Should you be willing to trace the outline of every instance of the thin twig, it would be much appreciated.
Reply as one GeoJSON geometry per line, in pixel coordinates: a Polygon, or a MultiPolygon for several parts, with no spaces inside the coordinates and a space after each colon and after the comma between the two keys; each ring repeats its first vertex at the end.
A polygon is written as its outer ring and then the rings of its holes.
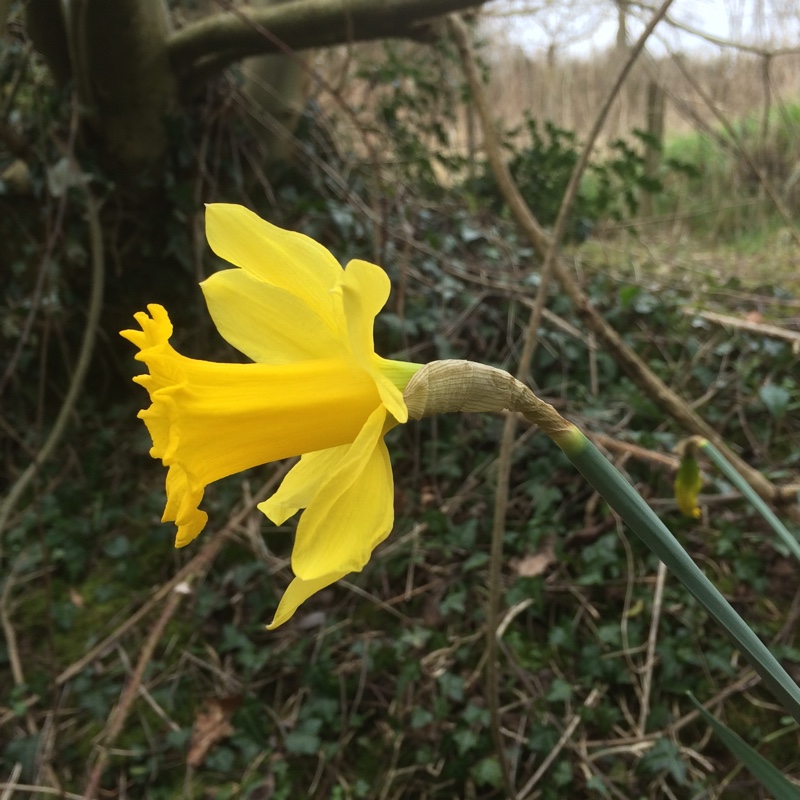
{"type": "MultiPolygon", "coordinates": [[[[530,795],[541,778],[568,742],[581,721],[581,714],[575,712],[558,741],[539,766],[535,772],[516,796],[516,800],[526,800],[530,795]]],[[[583,704],[583,708],[592,708],[597,702],[603,692],[598,688],[593,688],[583,704]]]]}
{"type": "MultiPolygon", "coordinates": [[[[16,631],[12,623],[9,608],[11,593],[16,584],[17,572],[17,562],[13,562],[11,566],[0,594],[0,620],[6,644],[7,655],[10,665],[14,686],[19,687],[25,684],[25,678],[17,640],[16,631]]],[[[25,720],[29,735],[37,734],[38,729],[29,704],[25,710],[25,720]]]]}
{"type": "Polygon", "coordinates": [[[644,736],[649,713],[653,674],[656,658],[656,645],[658,630],[661,614],[666,573],[666,566],[663,562],[659,562],[654,593],[650,628],[648,638],[646,656],[642,686],[642,693],[639,718],[637,727],[639,736],[644,736]]]}
{"type": "Polygon", "coordinates": [[[0,800],[12,800],[15,786],[16,788],[16,783],[22,771],[22,765],[20,762],[16,762],[9,777],[9,781],[3,788],[3,792],[0,796],[0,800]]]}
{"type": "Polygon", "coordinates": [[[183,596],[181,592],[173,590],[168,599],[160,615],[153,625],[143,646],[133,674],[122,693],[118,704],[112,713],[105,730],[99,752],[87,782],[83,796],[85,800],[94,800],[104,771],[109,759],[109,751],[120,734],[138,693],[146,669],[152,659],[153,654],[166,626],[176,611],[183,596]]]}
{"type": "Polygon", "coordinates": [[[104,258],[102,230],[100,225],[97,201],[82,178],[85,195],[92,264],[92,281],[86,325],[78,359],[67,392],[49,436],[29,465],[16,480],[0,508],[0,537],[16,504],[43,465],[53,454],[68,425],[81,391],[92,357],[102,305],[104,288],[104,258]]]}
{"type": "Polygon", "coordinates": [[[89,664],[103,654],[120,638],[146,616],[182,582],[192,580],[208,569],[223,545],[244,520],[286,474],[295,462],[289,461],[280,466],[253,497],[249,498],[230,518],[223,529],[217,533],[208,537],[200,551],[166,583],[156,590],[146,602],[120,626],[81,658],[59,674],[55,680],[56,687],[62,685],[79,673],[89,664]]]}
{"type": "MultiPolygon", "coordinates": [[[[798,47],[792,47],[770,48],[716,36],[665,14],[665,22],[672,27],[704,40],[721,48],[729,48],[764,57],[773,57],[797,54],[800,50],[798,47]]],[[[654,10],[656,6],[641,2],[637,2],[640,8],[650,11],[654,10]]]]}
{"type": "Polygon", "coordinates": [[[651,450],[632,443],[614,438],[606,434],[592,432],[587,434],[588,438],[600,447],[615,452],[627,455],[633,458],[654,464],[673,470],[677,470],[680,464],[680,459],[676,456],[666,454],[651,450]]]}
{"type": "Polygon", "coordinates": [[[0,789],[15,792],[24,792],[32,794],[41,794],[55,796],[62,800],[84,800],[84,796],[64,791],[63,789],[39,785],[19,784],[11,782],[0,783],[0,789]]]}
{"type": "Polygon", "coordinates": [[[756,322],[734,316],[722,314],[690,307],[683,307],[680,312],[688,316],[699,317],[728,328],[740,329],[767,337],[783,339],[791,342],[793,347],[800,351],[800,332],[784,328],[777,325],[756,322]]]}
{"type": "Polygon", "coordinates": [[[25,683],[25,678],[17,644],[16,634],[10,620],[10,616],[8,612],[8,606],[11,592],[15,584],[16,575],[15,564],[12,565],[11,569],[6,577],[0,597],[0,618],[6,642],[6,647],[14,685],[19,686],[25,683]]]}
{"type": "MultiPolygon", "coordinates": [[[[138,693],[160,719],[173,731],[177,732],[181,730],[180,726],[173,720],[155,699],[145,686],[140,684],[138,688],[138,693]]],[[[116,650],[125,669],[128,674],[132,672],[130,660],[124,648],[118,644],[116,650]]],[[[183,587],[176,589],[174,593],[181,593],[183,587]]]]}

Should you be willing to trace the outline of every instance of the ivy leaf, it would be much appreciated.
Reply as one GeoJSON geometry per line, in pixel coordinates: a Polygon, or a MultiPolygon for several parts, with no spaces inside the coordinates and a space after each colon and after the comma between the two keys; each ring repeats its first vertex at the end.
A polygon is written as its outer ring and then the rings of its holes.
{"type": "Polygon", "coordinates": [[[655,743],[651,750],[640,760],[639,768],[644,772],[651,775],[657,775],[665,772],[671,775],[678,785],[685,785],[687,781],[687,773],[686,766],[682,760],[678,747],[668,739],[660,738],[655,743]]]}
{"type": "Polygon", "coordinates": [[[787,409],[790,397],[789,392],[780,386],[770,383],[766,383],[759,389],[759,394],[760,398],[767,408],[772,416],[780,420],[784,415],[787,409]]]}

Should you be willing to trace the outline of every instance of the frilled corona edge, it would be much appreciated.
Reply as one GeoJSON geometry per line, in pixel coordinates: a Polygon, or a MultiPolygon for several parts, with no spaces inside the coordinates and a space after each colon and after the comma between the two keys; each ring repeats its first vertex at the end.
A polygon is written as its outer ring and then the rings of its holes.
{"type": "Polygon", "coordinates": [[[507,372],[491,366],[464,360],[442,360],[428,363],[419,370],[409,382],[404,392],[404,397],[410,418],[419,419],[439,413],[458,412],[499,412],[505,410],[520,412],[529,421],[537,425],[548,435],[554,438],[570,433],[575,427],[566,420],[550,405],[539,399],[530,389],[507,372]]]}
{"type": "Polygon", "coordinates": [[[191,542],[207,523],[207,514],[198,508],[204,493],[204,485],[187,469],[185,463],[175,455],[180,445],[180,429],[176,423],[179,405],[175,398],[185,389],[186,375],[183,366],[184,359],[174,351],[169,342],[173,329],[166,310],[155,303],[147,307],[150,314],[139,312],[134,315],[142,330],[125,330],[120,334],[139,348],[136,359],[147,364],[149,372],[135,377],[134,381],[140,384],[150,393],[152,402],[150,407],[139,412],[139,417],[145,422],[153,442],[150,455],[161,460],[168,469],[166,482],[167,500],[162,521],[174,521],[178,528],[175,545],[179,547],[191,542]]]}

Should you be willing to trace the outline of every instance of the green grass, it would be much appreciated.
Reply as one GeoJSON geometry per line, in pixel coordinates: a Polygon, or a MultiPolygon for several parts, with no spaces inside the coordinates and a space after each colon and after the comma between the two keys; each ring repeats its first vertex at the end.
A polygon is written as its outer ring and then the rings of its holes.
{"type": "Polygon", "coordinates": [[[658,215],[668,221],[716,243],[742,244],[765,237],[786,226],[742,151],[748,153],[755,165],[771,183],[790,213],[797,214],[800,209],[800,187],[798,169],[800,161],[800,104],[776,107],[768,114],[766,126],[759,114],[731,122],[735,140],[718,124],[712,133],[700,131],[667,138],[664,150],[665,163],[671,160],[690,166],[696,174],[693,178],[671,172],[665,176],[665,191],[656,198],[655,208],[658,215]]]}

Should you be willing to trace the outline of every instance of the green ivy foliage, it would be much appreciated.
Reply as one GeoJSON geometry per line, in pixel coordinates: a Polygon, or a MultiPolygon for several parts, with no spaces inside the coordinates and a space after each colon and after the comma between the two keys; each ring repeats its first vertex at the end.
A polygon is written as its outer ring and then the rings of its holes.
{"type": "MultiPolygon", "coordinates": [[[[143,302],[163,302],[176,317],[176,346],[197,358],[236,359],[207,323],[196,280],[221,267],[203,244],[200,203],[209,199],[246,203],[274,222],[318,238],[344,262],[357,256],[382,263],[392,278],[393,294],[375,330],[378,352],[419,362],[448,357],[471,358],[514,370],[538,278],[535,256],[505,214],[484,164],[467,185],[465,163],[445,148],[451,116],[440,90],[445,81],[457,98],[464,92],[446,43],[430,50],[393,43],[354,69],[374,92],[359,113],[371,113],[379,170],[334,112],[310,101],[299,128],[295,162],[268,166],[253,130],[230,108],[231,85],[216,86],[194,112],[171,121],[171,148],[163,168],[119,188],[88,146],[81,155],[104,202],[111,291],[96,362],[60,457],[46,466],[4,535],[1,568],[25,682],[14,686],[9,641],[0,642],[0,682],[9,689],[0,703],[0,771],[28,783],[42,779],[45,757],[66,791],[81,793],[86,765],[141,651],[152,616],[86,665],[62,688],[54,679],[127,619],[202,546],[173,551],[170,526],[161,525],[164,477],[135,414],[143,402],[130,352],[111,340],[143,302]]],[[[501,417],[452,414],[395,429],[388,438],[396,481],[396,531],[365,571],[326,591],[276,634],[264,629],[287,581],[291,531],[248,519],[181,603],[145,672],[144,687],[111,758],[102,790],[146,798],[474,798],[504,798],[484,684],[488,552],[501,417]],[[196,769],[185,763],[203,702],[208,697],[229,700],[232,733],[216,743],[196,769]]],[[[553,753],[571,719],[580,723],[536,787],[541,798],[659,797],[695,797],[714,790],[735,765],[696,722],[671,737],[669,725],[691,710],[685,691],[707,699],[742,678],[738,657],[695,602],[672,580],[664,586],[654,677],[642,736],[635,732],[654,597],[655,558],[625,532],[545,437],[522,430],[514,455],[503,567],[503,611],[510,614],[501,641],[503,737],[519,786],[553,753]]],[[[594,163],[578,197],[569,249],[592,302],[658,374],[688,398],[704,398],[702,411],[734,447],[776,479],[791,479],[800,464],[797,354],[788,342],[716,327],[686,310],[704,295],[745,314],[747,285],[709,273],[686,282],[663,280],[657,262],[617,248],[612,262],[578,246],[582,219],[599,238],[605,220],[630,220],[644,191],[661,191],[643,175],[642,134],[633,132],[594,163]]],[[[67,191],[60,237],[48,252],[45,233],[56,226],[58,204],[46,187],[47,168],[60,159],[44,131],[66,132],[63,108],[33,91],[46,80],[38,66],[16,109],[35,146],[33,193],[24,203],[0,186],[0,249],[13,255],[2,297],[2,369],[18,354],[2,401],[3,467],[9,483],[24,468],[56,412],[86,303],[86,245],[80,198],[67,191]]],[[[680,519],[671,501],[672,474],[661,466],[629,459],[623,467],[716,582],[791,667],[800,662],[797,644],[783,629],[797,591],[793,572],[758,522],[736,503],[719,503],[699,522],[680,519]]],[[[608,354],[592,348],[579,319],[555,286],[547,306],[564,324],[544,322],[531,378],[538,392],[586,428],[667,455],[684,434],[629,382],[608,354]]],[[[575,134],[533,119],[507,149],[512,171],[542,224],[551,224],[580,145],[575,134]]],[[[731,704],[728,720],[788,774],[799,774],[797,730],[784,726],[757,686],[731,704]]],[[[233,508],[274,473],[269,465],[209,487],[204,506],[220,528],[233,508]]],[[[752,287],[765,311],[798,301],[781,285],[752,287]]],[[[731,776],[731,797],[754,793],[744,777],[731,776]]],[[[727,494],[726,481],[706,473],[708,494],[727,494]]]]}

